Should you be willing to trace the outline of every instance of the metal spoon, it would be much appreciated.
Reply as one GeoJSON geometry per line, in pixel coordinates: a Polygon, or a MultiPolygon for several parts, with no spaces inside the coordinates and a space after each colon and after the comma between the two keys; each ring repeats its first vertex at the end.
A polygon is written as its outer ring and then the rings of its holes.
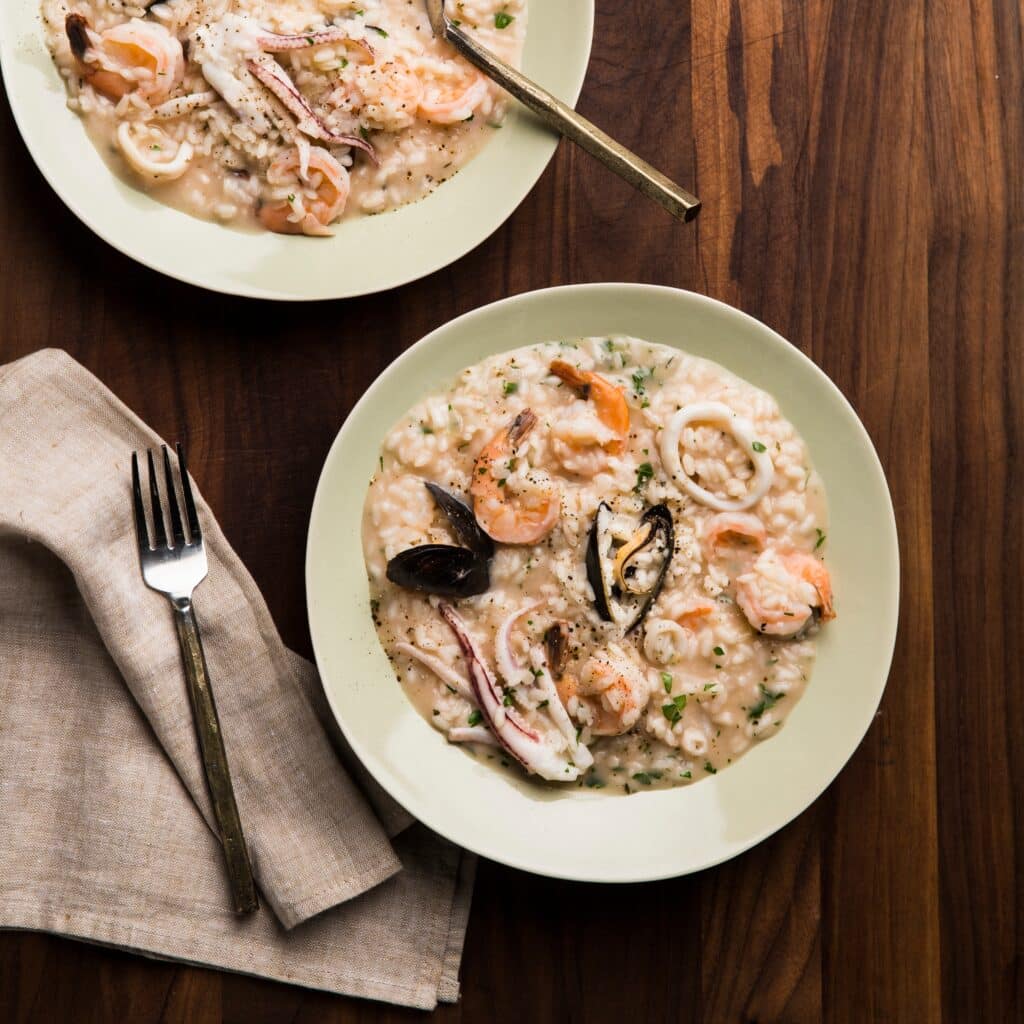
{"type": "Polygon", "coordinates": [[[425,0],[428,15],[434,35],[451,43],[463,56],[536,114],[551,127],[601,161],[607,167],[645,195],[657,202],[676,218],[685,221],[692,220],[700,211],[700,201],[642,159],[614,140],[561,101],[487,50],[450,20],[445,11],[445,0],[425,0]]]}

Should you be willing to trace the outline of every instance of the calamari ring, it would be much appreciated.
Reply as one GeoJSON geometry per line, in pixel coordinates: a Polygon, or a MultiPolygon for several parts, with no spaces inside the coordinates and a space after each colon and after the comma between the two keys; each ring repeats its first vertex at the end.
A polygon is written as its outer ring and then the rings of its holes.
{"type": "Polygon", "coordinates": [[[756,505],[770,489],[774,475],[774,465],[765,448],[756,440],[753,424],[720,402],[702,402],[688,405],[676,412],[663,431],[659,443],[662,462],[671,477],[695,500],[720,512],[735,512],[744,511],[756,505]],[[755,473],[753,481],[746,495],[735,499],[719,498],[700,485],[684,472],[680,457],[680,445],[683,428],[694,422],[708,423],[729,432],[736,440],[754,466],[755,473]]]}

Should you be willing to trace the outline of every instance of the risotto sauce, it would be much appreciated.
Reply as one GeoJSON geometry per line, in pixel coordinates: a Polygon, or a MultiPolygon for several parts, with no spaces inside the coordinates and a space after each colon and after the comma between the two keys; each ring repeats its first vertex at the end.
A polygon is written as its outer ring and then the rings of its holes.
{"type": "MultiPolygon", "coordinates": [[[[423,2],[393,0],[169,0],[148,5],[127,0],[44,0],[42,7],[49,45],[69,92],[69,106],[81,115],[95,144],[114,170],[159,200],[203,219],[283,233],[325,235],[343,217],[380,213],[423,198],[462,168],[501,126],[505,113],[505,94],[431,33],[423,2]]],[[[526,0],[463,0],[449,5],[449,14],[507,62],[519,66],[526,27],[526,0]]]]}
{"type": "Polygon", "coordinates": [[[777,734],[809,683],[818,629],[836,614],[825,560],[826,498],[806,447],[773,398],[712,362],[633,338],[609,337],[541,344],[495,356],[464,371],[449,389],[420,401],[388,434],[364,507],[364,549],[378,634],[410,699],[440,734],[480,755],[517,763],[539,779],[623,792],[697,782],[726,768],[757,743],[777,734]]]}

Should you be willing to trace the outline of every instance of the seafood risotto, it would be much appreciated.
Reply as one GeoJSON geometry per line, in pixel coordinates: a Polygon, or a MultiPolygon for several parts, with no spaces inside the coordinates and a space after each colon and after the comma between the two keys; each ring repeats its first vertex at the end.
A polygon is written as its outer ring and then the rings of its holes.
{"type": "Polygon", "coordinates": [[[727,767],[754,744],[776,734],[809,682],[818,630],[835,615],[830,577],[823,560],[827,526],[825,492],[804,444],[772,398],[715,363],[639,339],[611,337],[539,344],[494,356],[464,371],[448,390],[419,402],[388,434],[364,507],[363,538],[374,620],[382,643],[415,707],[450,741],[545,780],[624,792],[696,782],[727,767]]]}
{"type": "MultiPolygon", "coordinates": [[[[433,38],[422,0],[162,0],[43,0],[42,8],[49,47],[68,88],[70,107],[81,115],[95,144],[114,169],[161,201],[203,219],[291,234],[326,235],[341,217],[383,212],[423,198],[462,168],[503,122],[506,95],[444,43],[433,38]]],[[[449,13],[507,62],[519,66],[526,28],[526,0],[459,0],[449,3],[449,13]]]]}

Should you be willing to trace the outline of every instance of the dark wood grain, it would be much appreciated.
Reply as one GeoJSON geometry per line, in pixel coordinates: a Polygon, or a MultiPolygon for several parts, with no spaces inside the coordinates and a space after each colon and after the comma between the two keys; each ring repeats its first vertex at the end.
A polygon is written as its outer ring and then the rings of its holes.
{"type": "Polygon", "coordinates": [[[1024,771],[1024,726],[1021,573],[1024,566],[1021,442],[1024,437],[1024,152],[1022,8],[1013,4],[967,8],[951,2],[927,11],[927,108],[928,159],[932,188],[928,258],[933,424],[930,459],[938,471],[932,486],[935,648],[941,904],[943,993],[946,1006],[974,1005],[977,1019],[998,1019],[1024,999],[1024,849],[1024,812],[1019,783],[1024,771]],[[943,139],[957,139],[955,148],[936,144],[943,139]]]}
{"type": "MultiPolygon", "coordinates": [[[[912,1021],[999,1022],[1024,1019],[1024,721],[1021,581],[1024,573],[1024,16],[1019,0],[650,0],[642,4],[599,0],[594,56],[580,109],[700,194],[706,209],[695,226],[680,227],[588,159],[565,148],[509,223],[454,268],[390,294],[324,307],[272,306],[213,296],[162,279],[116,254],[79,225],[38,177],[0,103],[0,363],[48,345],[69,349],[162,434],[189,441],[193,470],[231,540],[262,586],[287,643],[308,654],[302,568],[306,524],[318,470],[341,420],[371,380],[413,340],[457,314],[512,293],[562,283],[629,279],[692,288],[740,306],[782,333],[832,375],[864,420],[887,470],[900,529],[903,597],[897,657],[878,719],[850,764],[820,800],[780,833],[733,862],[688,878],[642,886],[599,888],[532,878],[488,863],[481,866],[466,949],[463,1002],[430,1016],[438,1022],[912,1021]]],[[[0,1020],[398,1023],[424,1015],[189,967],[164,964],[47,936],[0,933],[0,1020]]]]}

